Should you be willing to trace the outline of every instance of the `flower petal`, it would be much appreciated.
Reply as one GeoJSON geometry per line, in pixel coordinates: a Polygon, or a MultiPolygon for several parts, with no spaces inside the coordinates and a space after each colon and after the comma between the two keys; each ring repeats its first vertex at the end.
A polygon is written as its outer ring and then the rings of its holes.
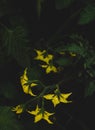
{"type": "Polygon", "coordinates": [[[17,107],[13,107],[12,111],[16,111],[16,114],[19,114],[23,112],[23,107],[20,105],[15,106],[17,107]]]}
{"type": "Polygon", "coordinates": [[[22,86],[24,93],[28,94],[29,92],[29,85],[24,85],[22,86]]]}
{"type": "Polygon", "coordinates": [[[43,97],[48,100],[51,100],[53,98],[54,94],[46,94],[48,95],[44,95],[43,97]]]}
{"type": "Polygon", "coordinates": [[[31,89],[29,89],[28,92],[31,96],[36,96],[35,93],[34,95],[31,89]]]}
{"type": "Polygon", "coordinates": [[[61,94],[60,97],[60,102],[67,103],[69,103],[73,101],[68,101],[67,98],[73,93],[69,93],[67,94],[61,94]]]}
{"type": "Polygon", "coordinates": [[[41,113],[37,115],[36,114],[34,122],[36,123],[37,122],[41,120],[42,118],[42,113],[41,113]]]}
{"type": "Polygon", "coordinates": [[[71,92],[72,93],[62,94],[60,95],[66,99],[73,93],[71,92]]]}
{"type": "Polygon", "coordinates": [[[50,116],[54,114],[55,113],[50,113],[46,111],[45,110],[45,114],[48,116],[50,116]]]}
{"type": "Polygon", "coordinates": [[[33,111],[26,111],[31,114],[36,115],[39,113],[40,109],[38,106],[39,105],[37,105],[35,110],[33,111]]]}
{"type": "Polygon", "coordinates": [[[51,122],[48,115],[46,114],[45,113],[43,119],[46,120],[49,124],[53,124],[52,120],[51,122]]]}
{"type": "Polygon", "coordinates": [[[54,105],[54,108],[57,104],[61,103],[60,102],[57,96],[54,96],[52,100],[52,101],[54,105]]]}
{"type": "Polygon", "coordinates": [[[57,68],[54,66],[50,66],[50,65],[46,68],[46,72],[47,74],[51,72],[51,71],[56,72],[57,72],[57,68]]]}
{"type": "Polygon", "coordinates": [[[41,65],[42,68],[47,68],[49,66],[47,65],[41,65]]]}
{"type": "Polygon", "coordinates": [[[33,87],[38,85],[35,83],[30,83],[32,84],[29,86],[33,87]]]}
{"type": "Polygon", "coordinates": [[[54,66],[52,66],[52,70],[53,72],[57,72],[57,68],[54,66]]]}
{"type": "Polygon", "coordinates": [[[70,55],[73,57],[77,56],[76,55],[76,53],[70,52],[70,55]]]}

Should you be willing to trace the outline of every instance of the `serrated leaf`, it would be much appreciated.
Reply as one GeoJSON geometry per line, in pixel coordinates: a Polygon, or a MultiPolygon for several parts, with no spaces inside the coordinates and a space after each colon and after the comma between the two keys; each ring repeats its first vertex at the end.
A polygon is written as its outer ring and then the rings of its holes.
{"type": "Polygon", "coordinates": [[[55,0],[55,3],[56,9],[60,10],[61,9],[67,8],[71,3],[75,1],[76,0],[55,0]]]}
{"type": "Polygon", "coordinates": [[[89,83],[85,90],[85,97],[90,96],[95,92],[95,81],[93,81],[89,83]]]}
{"type": "Polygon", "coordinates": [[[18,64],[19,64],[24,67],[29,66],[30,66],[30,60],[29,56],[27,43],[28,43],[27,37],[27,33],[24,27],[22,26],[17,26],[12,29],[11,30],[7,29],[3,30],[2,35],[2,42],[4,47],[5,47],[8,54],[9,55],[10,55],[17,60],[18,64]]]}
{"type": "Polygon", "coordinates": [[[0,130],[22,130],[22,127],[21,126],[15,117],[15,114],[11,111],[10,107],[4,106],[0,106],[0,130]]]}
{"type": "Polygon", "coordinates": [[[77,23],[82,24],[87,24],[95,19],[95,4],[93,5],[87,5],[81,13],[80,16],[79,22],[77,23]]]}

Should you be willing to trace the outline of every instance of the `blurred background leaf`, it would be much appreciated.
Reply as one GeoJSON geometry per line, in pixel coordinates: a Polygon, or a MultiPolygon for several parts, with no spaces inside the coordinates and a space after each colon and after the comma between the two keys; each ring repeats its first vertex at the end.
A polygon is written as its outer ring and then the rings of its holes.
{"type": "Polygon", "coordinates": [[[93,95],[95,91],[95,81],[90,81],[88,85],[86,86],[85,91],[85,97],[93,95]]]}
{"type": "Polygon", "coordinates": [[[95,19],[95,4],[89,4],[91,5],[87,5],[80,14],[80,18],[78,23],[82,25],[87,24],[91,22],[95,19]]]}
{"type": "Polygon", "coordinates": [[[55,5],[56,9],[60,10],[66,8],[72,4],[75,0],[55,0],[55,5]]]}
{"type": "Polygon", "coordinates": [[[0,106],[0,130],[23,130],[22,127],[17,120],[15,114],[11,111],[10,107],[4,106],[0,106]]]}
{"type": "Polygon", "coordinates": [[[7,53],[9,56],[14,58],[18,63],[20,65],[23,67],[30,66],[29,52],[28,49],[29,49],[27,45],[28,45],[27,34],[27,33],[24,27],[22,26],[17,26],[11,29],[3,29],[2,34],[2,42],[3,48],[5,48],[7,53]]]}

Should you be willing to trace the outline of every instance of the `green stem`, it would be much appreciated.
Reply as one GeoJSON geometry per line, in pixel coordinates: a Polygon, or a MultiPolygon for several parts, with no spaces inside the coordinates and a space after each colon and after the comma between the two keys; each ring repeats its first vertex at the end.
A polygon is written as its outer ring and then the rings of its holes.
{"type": "Polygon", "coordinates": [[[38,99],[44,95],[47,90],[48,88],[49,90],[49,87],[45,87],[41,93],[37,96],[32,99],[31,99],[25,103],[24,102],[24,106],[25,106],[34,101],[38,99]]]}

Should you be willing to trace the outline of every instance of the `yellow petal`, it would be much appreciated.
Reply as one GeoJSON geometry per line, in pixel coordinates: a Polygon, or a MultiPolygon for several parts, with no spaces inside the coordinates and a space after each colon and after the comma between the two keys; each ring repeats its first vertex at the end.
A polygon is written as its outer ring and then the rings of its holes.
{"type": "Polygon", "coordinates": [[[57,104],[61,103],[60,102],[57,96],[54,96],[52,100],[52,101],[54,105],[54,108],[57,104]]]}
{"type": "Polygon", "coordinates": [[[62,97],[66,99],[73,93],[71,92],[72,93],[62,94],[61,95],[62,97]]]}
{"type": "Polygon", "coordinates": [[[53,98],[54,94],[49,94],[42,96],[46,99],[51,100],[53,98]]]}
{"type": "Polygon", "coordinates": [[[45,114],[48,116],[50,116],[54,114],[55,113],[50,113],[46,111],[45,110],[45,114]]]}
{"type": "Polygon", "coordinates": [[[27,80],[24,79],[22,75],[20,79],[21,85],[23,85],[27,83],[27,80]]]}
{"type": "Polygon", "coordinates": [[[33,87],[38,85],[35,83],[30,83],[32,84],[29,86],[33,87]]]}
{"type": "Polygon", "coordinates": [[[42,68],[47,68],[49,66],[47,65],[41,65],[42,68]]]}
{"type": "Polygon", "coordinates": [[[42,50],[35,50],[37,54],[37,55],[41,55],[45,53],[46,51],[47,50],[40,51],[42,50]]]}
{"type": "Polygon", "coordinates": [[[34,122],[36,123],[37,122],[41,120],[42,118],[42,113],[41,113],[37,115],[36,114],[34,122]]]}
{"type": "Polygon", "coordinates": [[[43,62],[44,57],[44,53],[46,53],[46,50],[40,51],[41,50],[36,50],[37,55],[34,59],[38,60],[42,60],[43,62]]]}
{"type": "Polygon", "coordinates": [[[32,96],[37,96],[35,95],[34,95],[31,89],[30,87],[29,89],[29,85],[24,85],[22,86],[24,93],[29,94],[32,96]]]}
{"type": "Polygon", "coordinates": [[[28,80],[27,73],[27,68],[26,67],[24,71],[23,78],[26,80],[28,80]]]}
{"type": "Polygon", "coordinates": [[[51,67],[49,65],[46,69],[46,72],[47,74],[51,72],[51,67]]]}
{"type": "Polygon", "coordinates": [[[29,89],[28,92],[31,96],[36,96],[35,93],[34,95],[31,89],[29,89]]]}
{"type": "Polygon", "coordinates": [[[26,111],[30,114],[35,115],[37,114],[36,111],[26,111]]]}
{"type": "Polygon", "coordinates": [[[52,70],[53,72],[57,72],[57,68],[54,66],[52,66],[52,70]]]}
{"type": "Polygon", "coordinates": [[[29,92],[29,85],[24,85],[22,86],[24,93],[28,94],[29,92]]]}
{"type": "Polygon", "coordinates": [[[49,54],[43,59],[44,63],[45,61],[48,65],[50,61],[51,60],[53,59],[53,55],[49,54]]]}
{"type": "Polygon", "coordinates": [[[50,124],[54,124],[52,123],[54,122],[50,121],[49,116],[46,115],[46,113],[43,118],[45,120],[50,124]]]}
{"type": "Polygon", "coordinates": [[[46,68],[46,72],[47,74],[51,72],[51,71],[56,72],[57,72],[57,70],[55,66],[50,66],[50,65],[46,68]]]}
{"type": "Polygon", "coordinates": [[[21,105],[17,105],[19,106],[13,107],[12,111],[16,111],[16,114],[19,114],[23,112],[23,109],[21,105]]]}
{"type": "Polygon", "coordinates": [[[60,102],[67,103],[69,103],[73,101],[68,101],[67,98],[73,93],[69,93],[67,94],[61,94],[60,98],[60,102]]]}
{"type": "Polygon", "coordinates": [[[29,113],[35,115],[37,115],[40,110],[41,109],[37,106],[39,105],[37,105],[35,110],[33,111],[26,111],[29,113]]]}
{"type": "Polygon", "coordinates": [[[63,51],[59,52],[59,54],[65,55],[65,53],[66,52],[63,51]]]}
{"type": "Polygon", "coordinates": [[[70,55],[73,57],[77,56],[76,55],[76,53],[70,52],[70,55]]]}

